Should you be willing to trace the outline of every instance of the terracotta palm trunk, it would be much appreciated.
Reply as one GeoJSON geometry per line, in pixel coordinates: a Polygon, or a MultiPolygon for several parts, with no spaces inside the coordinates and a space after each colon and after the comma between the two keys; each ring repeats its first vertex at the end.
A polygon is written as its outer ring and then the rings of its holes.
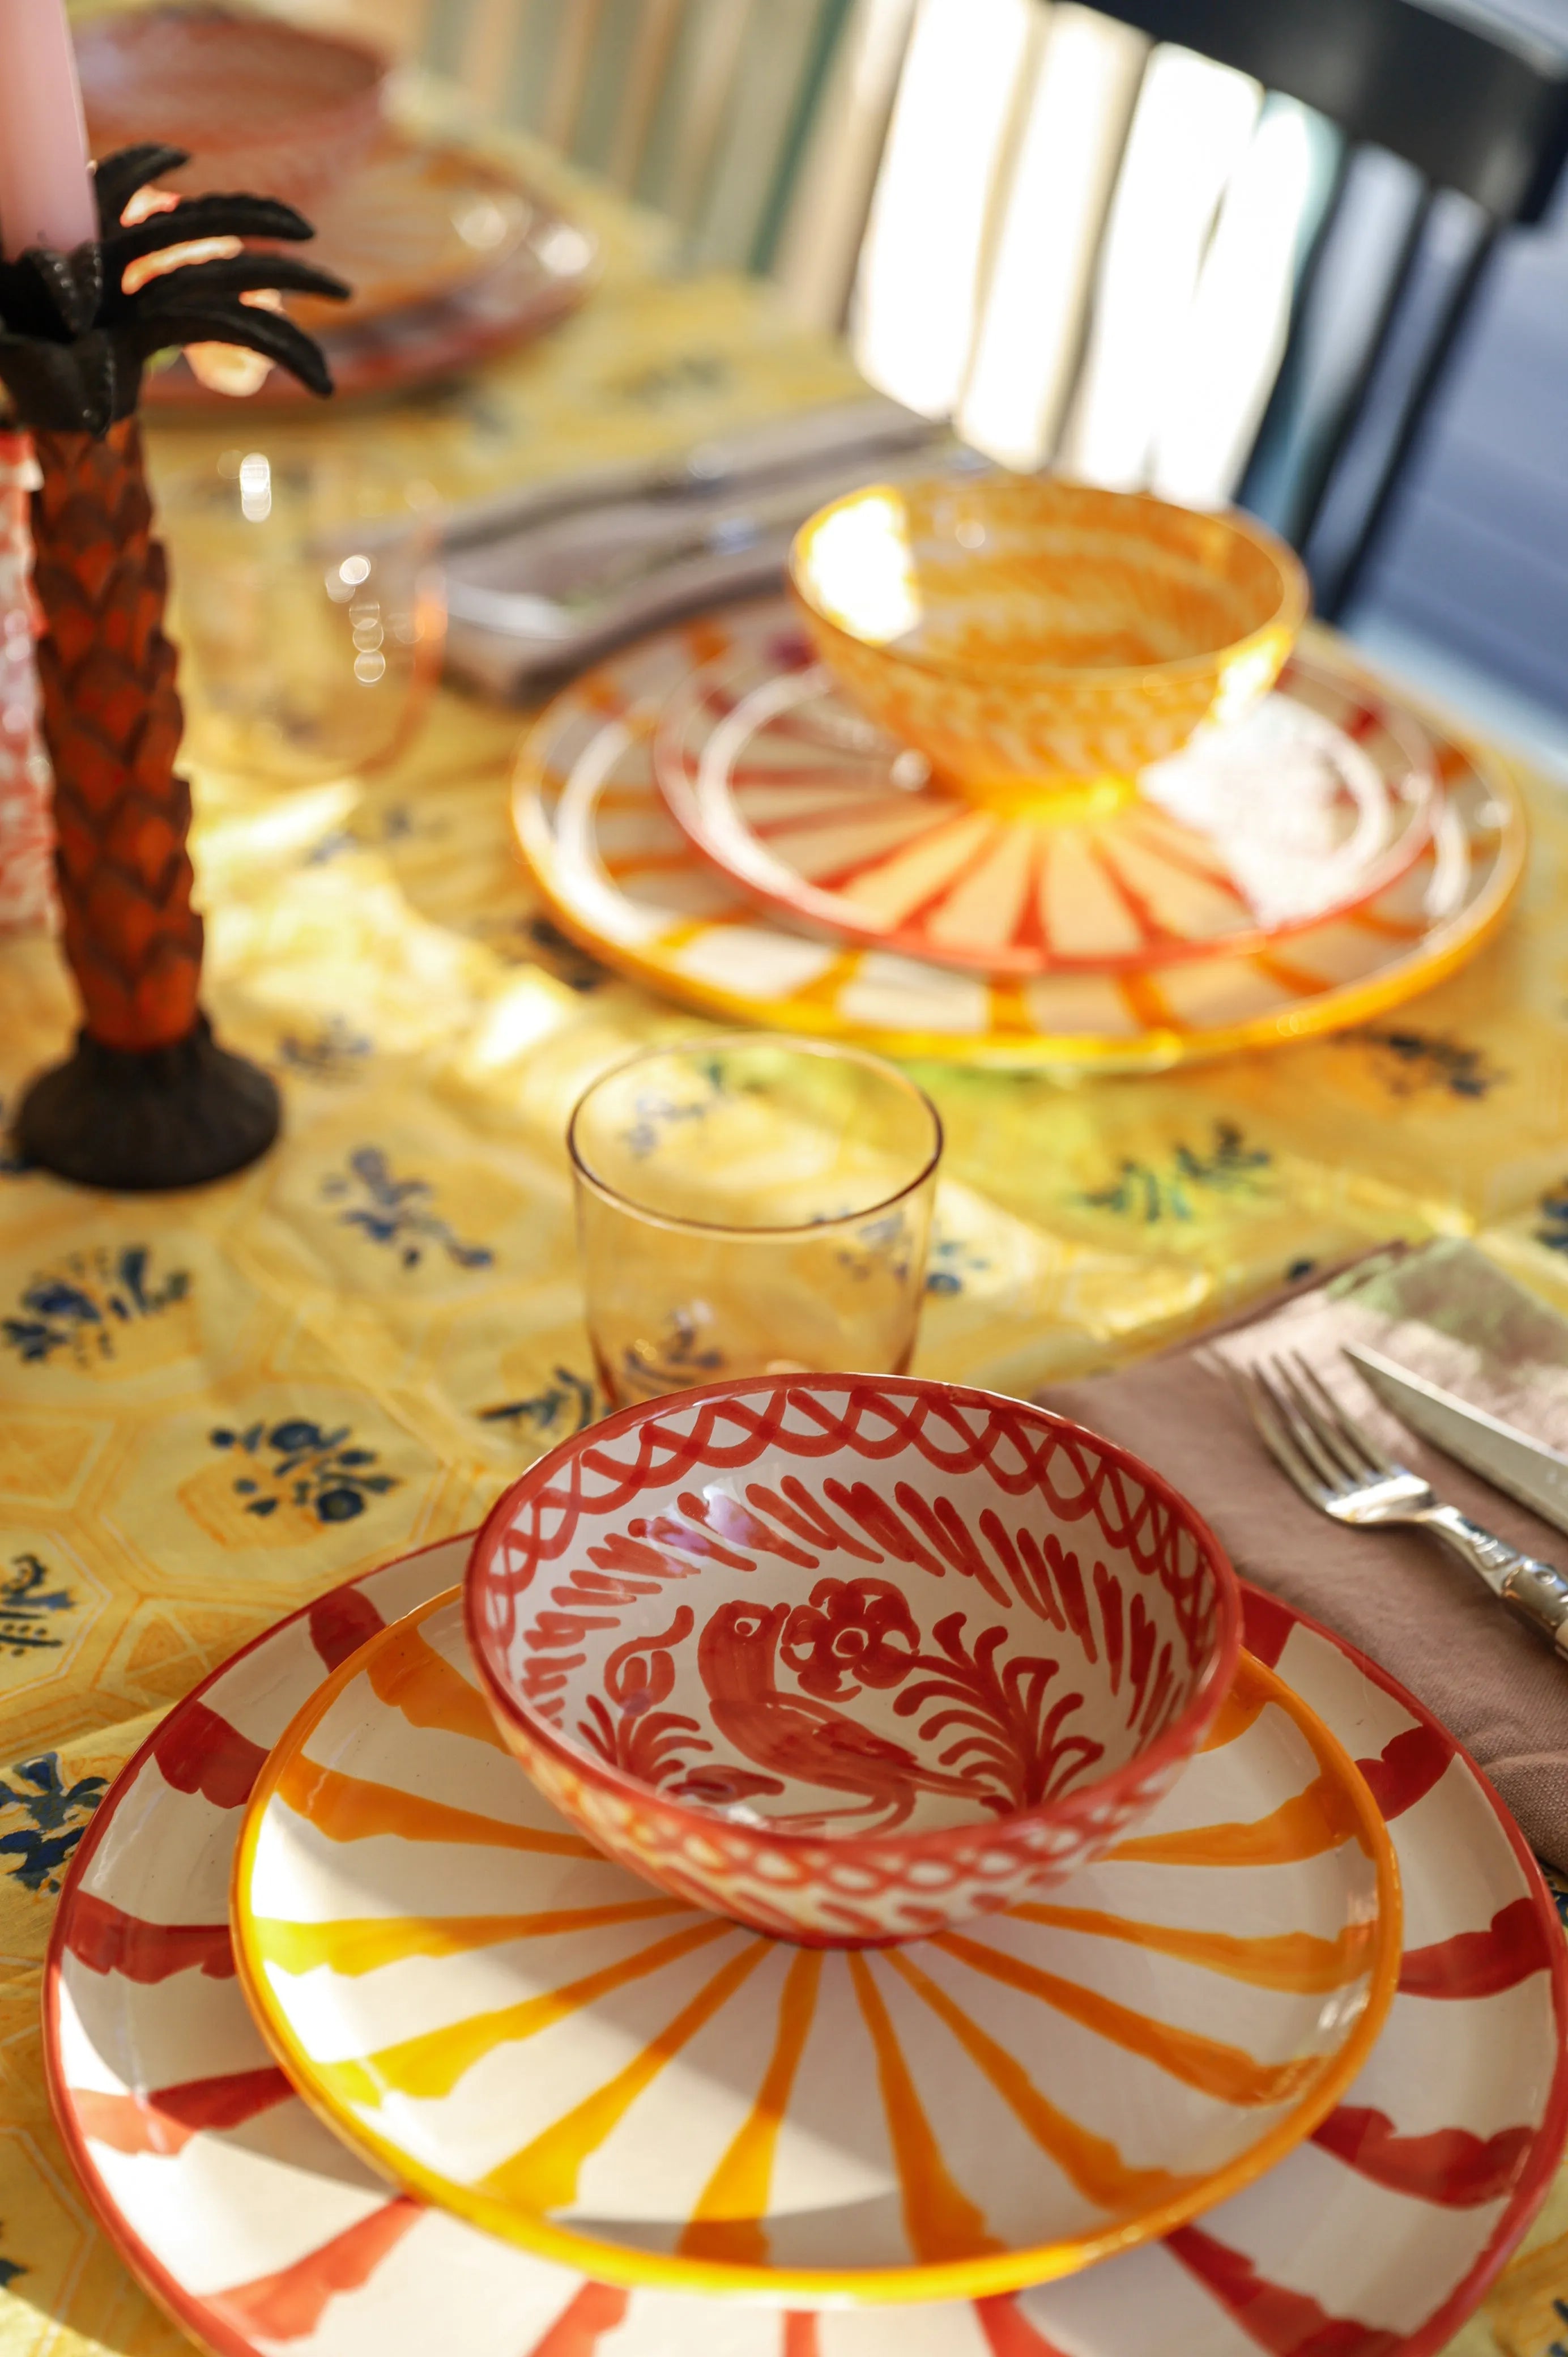
{"type": "Polygon", "coordinates": [[[44,729],[56,776],[57,861],[67,956],[81,996],[87,1031],[101,1044],[125,1049],[164,1049],[186,1038],[195,1025],[204,930],[191,905],[192,870],[186,845],[190,818],[189,789],[174,771],[182,726],[175,650],[162,630],[167,579],[163,548],[154,537],[137,422],[130,417],[99,441],[85,434],[40,434],[35,443],[44,481],[34,496],[35,586],[48,626],[38,651],[44,729]]]}
{"type": "Polygon", "coordinates": [[[175,770],[182,727],[174,651],[162,629],[167,576],[153,523],[135,413],[145,365],[154,354],[190,343],[220,342],[259,352],[321,397],[332,390],[321,350],[291,319],[249,298],[293,292],[341,301],[350,291],[333,275],[272,249],[313,237],[310,222],[279,200],[241,194],[199,196],[139,211],[133,199],[191,159],[181,148],[141,143],[98,160],[92,182],[100,233],[67,253],[38,245],[0,257],[0,375],[8,422],[33,433],[42,481],[33,503],[36,589],[46,629],[38,651],[44,737],[52,760],[65,948],[85,1016],[73,1057],[27,1091],[15,1121],[17,1146],[31,1162],[78,1182],[116,1189],[177,1189],[225,1176],[265,1151],[279,1128],[278,1092],[266,1074],[217,1047],[199,1004],[203,927],[191,904],[188,789],[175,770]]]}
{"type": "Polygon", "coordinates": [[[199,1003],[204,928],[192,904],[189,787],[175,770],[182,727],[175,650],[162,629],[167,586],[164,550],[154,535],[138,425],[133,414],[104,434],[39,432],[35,438],[42,484],[34,496],[35,586],[47,627],[38,650],[44,735],[55,770],[56,858],[66,953],[85,1017],[75,1056],[29,1091],[18,1117],[18,1140],[27,1158],[83,1183],[139,1189],[196,1184],[242,1166],[269,1146],[278,1128],[278,1094],[266,1075],[215,1047],[199,1003]]]}

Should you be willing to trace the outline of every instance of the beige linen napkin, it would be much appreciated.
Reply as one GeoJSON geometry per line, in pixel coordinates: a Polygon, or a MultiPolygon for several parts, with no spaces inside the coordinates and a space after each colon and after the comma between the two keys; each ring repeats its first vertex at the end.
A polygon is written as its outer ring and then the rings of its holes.
{"type": "Polygon", "coordinates": [[[1267,1457],[1220,1366],[1284,1348],[1299,1351],[1393,1456],[1427,1477],[1441,1496],[1516,1546],[1568,1570],[1568,1537],[1418,1439],[1377,1402],[1338,1352],[1342,1341],[1359,1341],[1568,1454],[1568,1322],[1524,1294],[1468,1243],[1445,1240],[1412,1252],[1393,1246],[1321,1283],[1309,1284],[1197,1341],[1116,1373],[1047,1388],[1039,1402],[1129,1447],[1173,1480],[1213,1526],[1239,1573],[1333,1628],[1401,1680],[1449,1727],[1485,1770],[1537,1852],[1568,1872],[1568,1668],[1460,1563],[1418,1532],[1341,1530],[1307,1505],[1267,1457]]]}

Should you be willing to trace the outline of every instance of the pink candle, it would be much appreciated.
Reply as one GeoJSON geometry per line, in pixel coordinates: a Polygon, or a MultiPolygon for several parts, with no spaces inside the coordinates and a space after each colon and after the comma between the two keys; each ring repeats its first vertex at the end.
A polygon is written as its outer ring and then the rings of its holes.
{"type": "Polygon", "coordinates": [[[0,0],[0,234],[7,258],[38,244],[68,251],[98,234],[83,109],[63,0],[0,0]]]}

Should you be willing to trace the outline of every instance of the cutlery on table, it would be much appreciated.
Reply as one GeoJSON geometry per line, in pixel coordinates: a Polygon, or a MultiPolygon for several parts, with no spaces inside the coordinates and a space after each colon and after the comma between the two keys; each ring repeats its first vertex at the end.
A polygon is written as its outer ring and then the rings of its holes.
{"type": "MultiPolygon", "coordinates": [[[[527,638],[568,641],[600,625],[600,613],[664,572],[699,558],[746,559],[745,578],[776,579],[796,528],[813,510],[865,479],[865,459],[851,457],[767,486],[739,486],[735,496],[720,501],[609,503],[529,527],[525,533],[466,552],[448,563],[448,597],[453,617],[527,638]]],[[[908,461],[889,463],[885,454],[880,472],[890,480],[908,470],[908,461]]]]}
{"type": "Polygon", "coordinates": [[[1520,1553],[1443,1501],[1423,1477],[1391,1458],[1332,1396],[1312,1368],[1298,1354],[1285,1354],[1228,1371],[1267,1450],[1308,1503],[1337,1522],[1355,1528],[1408,1524],[1428,1531],[1479,1577],[1498,1598],[1563,1654],[1568,1656],[1568,1581],[1551,1566],[1520,1553]]]}
{"type": "Polygon", "coordinates": [[[723,497],[629,500],[593,504],[447,554],[446,592],[454,665],[486,688],[514,691],[534,675],[581,662],[629,636],[680,614],[777,587],[797,529],[821,505],[863,484],[870,468],[882,481],[936,471],[970,471],[984,463],[951,447],[862,450],[821,458],[816,465],[736,484],[723,497]]]}
{"type": "Polygon", "coordinates": [[[1568,1534],[1568,1458],[1493,1415],[1472,1405],[1364,1346],[1345,1345],[1342,1351],[1376,1395],[1409,1427],[1443,1452],[1530,1508],[1561,1530],[1568,1534]]]}
{"type": "Polygon", "coordinates": [[[858,460],[863,477],[877,470],[886,454],[930,444],[943,437],[946,429],[884,396],[872,395],[773,418],[696,443],[677,453],[582,470],[454,508],[446,518],[444,539],[448,554],[504,539],[568,515],[633,500],[686,504],[716,500],[839,460],[858,460]]]}

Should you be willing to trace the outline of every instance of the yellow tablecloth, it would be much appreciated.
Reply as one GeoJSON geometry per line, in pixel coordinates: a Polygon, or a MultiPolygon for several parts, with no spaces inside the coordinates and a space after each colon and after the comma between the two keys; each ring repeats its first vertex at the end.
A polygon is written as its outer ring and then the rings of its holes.
{"type": "MultiPolygon", "coordinates": [[[[637,1041],[691,1034],[693,1019],[600,973],[542,920],[509,847],[504,784],[517,718],[444,695],[418,748],[394,773],[286,794],[200,778],[198,866],[209,924],[209,1000],[222,1033],[279,1075],[288,1103],[285,1140],[260,1168],[190,1199],[103,1200],[0,1163],[0,2357],[147,2356],[188,2346],[136,2289],[89,2215],[48,2124],[37,2046],[39,1968],[59,1881],[99,1793],[167,1706],[242,1641],[317,1591],[399,1551],[471,1524],[504,1481],[593,1412],[561,1135],[585,1079],[637,1041]]],[[[926,1071],[950,1135],[919,1368],[1013,1390],[1152,1345],[1303,1268],[1388,1235],[1472,1232],[1521,1277],[1568,1299],[1568,809],[1528,779],[1537,841],[1523,907],[1507,932],[1465,975],[1368,1031],[1165,1080],[1084,1082],[926,1071]]],[[[573,187],[606,245],[606,280],[583,316],[538,349],[385,413],[160,431],[159,462],[211,438],[364,436],[456,499],[520,477],[673,445],[777,408],[833,397],[853,381],[841,354],[785,325],[758,288],[732,280],[661,281],[655,227],[573,187]]],[[[1568,2318],[1568,2183],[1563,2181],[1529,2248],[1455,2351],[1546,2357],[1568,2318]]],[[[53,945],[28,939],[0,945],[0,1092],[60,1049],[73,1016],[53,945]]]]}

